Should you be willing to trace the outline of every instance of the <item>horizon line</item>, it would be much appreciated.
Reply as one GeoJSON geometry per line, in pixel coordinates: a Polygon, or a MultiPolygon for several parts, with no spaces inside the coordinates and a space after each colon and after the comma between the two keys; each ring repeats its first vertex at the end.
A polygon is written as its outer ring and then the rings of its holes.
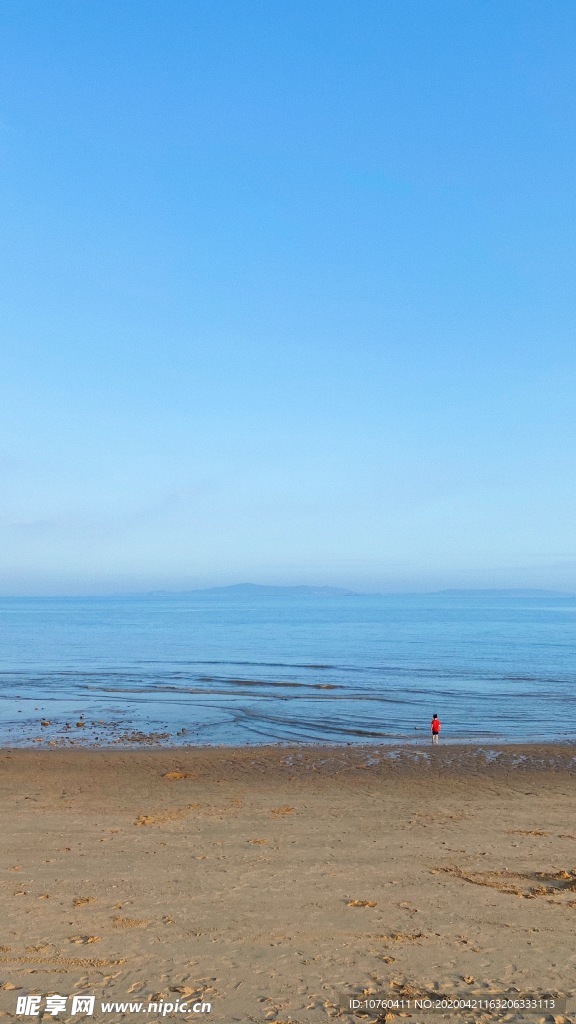
{"type": "Polygon", "coordinates": [[[431,590],[373,590],[367,591],[325,584],[260,584],[248,582],[179,589],[163,589],[121,591],[36,594],[0,594],[0,600],[38,600],[111,599],[181,597],[227,591],[251,590],[256,591],[304,591],[325,592],[326,596],[373,597],[413,597],[492,594],[497,595],[554,596],[576,598],[576,591],[537,587],[447,587],[431,590]]]}

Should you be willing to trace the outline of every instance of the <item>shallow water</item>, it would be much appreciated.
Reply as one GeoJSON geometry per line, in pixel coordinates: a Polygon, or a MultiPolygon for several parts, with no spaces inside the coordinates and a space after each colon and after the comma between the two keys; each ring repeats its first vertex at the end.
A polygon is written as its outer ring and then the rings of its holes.
{"type": "Polygon", "coordinates": [[[235,745],[276,742],[423,742],[433,710],[443,720],[442,742],[568,740],[576,738],[576,602],[575,598],[445,596],[287,597],[199,596],[111,599],[1,599],[0,743],[15,745],[36,739],[93,742],[131,742],[136,733],[163,733],[161,742],[235,745]],[[40,727],[40,719],[50,720],[50,727],[40,727]]]}

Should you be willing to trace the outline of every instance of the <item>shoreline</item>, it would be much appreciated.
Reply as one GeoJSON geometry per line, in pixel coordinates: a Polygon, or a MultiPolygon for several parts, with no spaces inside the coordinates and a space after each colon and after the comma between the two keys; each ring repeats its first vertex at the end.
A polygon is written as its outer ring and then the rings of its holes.
{"type": "Polygon", "coordinates": [[[192,764],[197,768],[239,768],[248,773],[255,765],[259,770],[264,766],[281,774],[296,774],[314,771],[318,778],[360,770],[373,776],[420,772],[427,774],[456,772],[463,775],[495,774],[505,771],[576,772],[576,743],[450,744],[434,746],[430,743],[418,745],[356,745],[300,744],[290,745],[281,743],[255,746],[195,745],[177,747],[144,745],[138,747],[104,746],[54,746],[0,747],[0,761],[32,759],[46,763],[104,761],[128,768],[130,764],[138,768],[139,762],[192,764]]]}

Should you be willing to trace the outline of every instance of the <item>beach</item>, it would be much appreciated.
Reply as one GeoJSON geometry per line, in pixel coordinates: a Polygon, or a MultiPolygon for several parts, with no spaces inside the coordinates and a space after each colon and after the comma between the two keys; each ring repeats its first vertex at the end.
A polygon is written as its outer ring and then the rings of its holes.
{"type": "MultiPolygon", "coordinates": [[[[576,750],[568,745],[444,746],[422,747],[279,747],[144,749],[5,749],[0,753],[3,896],[0,947],[0,1010],[6,1019],[16,1019],[17,997],[42,995],[67,996],[66,1008],[49,1019],[82,1020],[69,1012],[74,994],[96,995],[94,1020],[203,1018],[222,1021],[384,1020],[377,1000],[522,998],[568,992],[568,1005],[531,1012],[528,1019],[571,1020],[576,1009],[576,958],[573,939],[576,920],[576,750]],[[142,1002],[142,1009],[101,1010],[101,1002],[142,1002]]],[[[415,1020],[493,1020],[480,1003],[474,1011],[399,1010],[415,1020]]],[[[525,1011],[513,1005],[503,1019],[526,1020],[525,1011]]]]}

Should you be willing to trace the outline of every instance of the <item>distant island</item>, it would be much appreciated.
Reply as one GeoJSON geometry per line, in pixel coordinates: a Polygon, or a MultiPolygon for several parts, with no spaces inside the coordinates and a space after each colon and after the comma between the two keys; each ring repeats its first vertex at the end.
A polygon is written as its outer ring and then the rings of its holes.
{"type": "Polygon", "coordinates": [[[573,593],[553,590],[528,588],[488,588],[486,589],[446,589],[439,591],[431,592],[428,596],[465,597],[469,596],[490,597],[533,598],[553,598],[558,597],[567,598],[571,598],[575,596],[573,593]]]}
{"type": "Polygon", "coordinates": [[[349,597],[366,596],[357,592],[343,588],[324,586],[275,586],[243,583],[226,586],[207,588],[200,588],[183,591],[158,591],[150,592],[145,596],[154,597],[171,597],[201,596],[276,597],[315,596],[324,597],[349,597]]]}

